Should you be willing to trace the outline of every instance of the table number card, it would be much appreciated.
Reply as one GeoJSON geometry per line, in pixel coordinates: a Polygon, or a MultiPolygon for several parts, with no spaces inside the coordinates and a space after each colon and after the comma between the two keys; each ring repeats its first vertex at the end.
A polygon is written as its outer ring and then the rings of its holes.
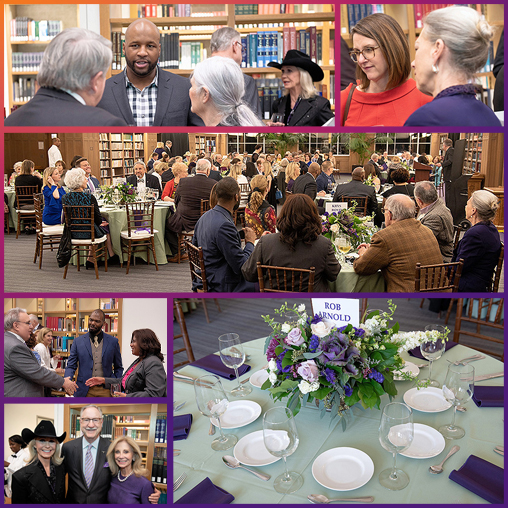
{"type": "Polygon", "coordinates": [[[325,205],[325,211],[329,213],[330,214],[335,213],[333,212],[338,213],[343,210],[348,208],[348,206],[346,202],[327,202],[325,205]]]}
{"type": "Polygon", "coordinates": [[[359,312],[359,299],[345,299],[321,298],[319,299],[311,299],[311,303],[314,315],[318,314],[322,318],[325,323],[334,325],[340,327],[350,324],[358,328],[360,319],[359,312]]]}

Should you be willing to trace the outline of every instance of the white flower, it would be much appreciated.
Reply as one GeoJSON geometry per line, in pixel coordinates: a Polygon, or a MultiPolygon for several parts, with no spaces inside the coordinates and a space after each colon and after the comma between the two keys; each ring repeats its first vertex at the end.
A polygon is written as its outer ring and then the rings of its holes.
{"type": "Polygon", "coordinates": [[[273,359],[271,359],[268,363],[268,369],[271,371],[276,371],[277,369],[276,361],[273,359]]]}
{"type": "Polygon", "coordinates": [[[323,321],[321,321],[321,322],[313,324],[311,324],[311,327],[312,333],[316,335],[320,338],[322,338],[326,336],[330,333],[330,326],[323,321]]]}
{"type": "Polygon", "coordinates": [[[277,380],[277,376],[274,372],[270,372],[268,379],[269,379],[272,385],[274,385],[277,380]]]}
{"type": "Polygon", "coordinates": [[[335,233],[339,232],[340,228],[338,224],[334,223],[336,224],[334,224],[330,226],[330,230],[335,233]]]}
{"type": "Polygon", "coordinates": [[[298,387],[302,394],[306,394],[310,392],[316,391],[319,387],[319,382],[308,383],[310,382],[303,380],[299,383],[298,387]]]}
{"type": "Polygon", "coordinates": [[[301,313],[305,311],[305,304],[300,304],[298,307],[298,312],[300,312],[301,313]]]}
{"type": "Polygon", "coordinates": [[[310,391],[312,392],[318,390],[320,386],[319,382],[316,381],[316,382],[311,383],[310,387],[310,391]]]}
{"type": "Polygon", "coordinates": [[[298,325],[304,325],[306,322],[306,317],[300,317],[302,318],[298,319],[298,325]]]}
{"type": "Polygon", "coordinates": [[[290,329],[291,331],[291,327],[288,323],[284,323],[281,329],[283,333],[289,333],[290,329]]]}

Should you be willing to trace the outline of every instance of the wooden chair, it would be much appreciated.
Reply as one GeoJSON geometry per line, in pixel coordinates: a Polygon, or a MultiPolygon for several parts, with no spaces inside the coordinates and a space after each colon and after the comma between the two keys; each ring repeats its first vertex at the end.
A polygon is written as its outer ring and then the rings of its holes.
{"type": "Polygon", "coordinates": [[[202,248],[194,246],[189,240],[185,240],[185,247],[188,254],[193,289],[196,285],[202,287],[197,287],[196,292],[208,292],[206,274],[203,256],[202,248]]]}
{"type": "Polygon", "coordinates": [[[239,183],[238,186],[239,184],[241,194],[247,195],[250,194],[251,190],[250,184],[248,183],[239,183]]]}
{"type": "Polygon", "coordinates": [[[182,231],[182,232],[178,234],[178,244],[177,263],[180,264],[182,260],[186,260],[184,255],[183,257],[181,253],[184,248],[186,240],[192,240],[192,238],[194,234],[194,230],[189,230],[191,231],[182,231]]]}
{"type": "MultiPolygon", "coordinates": [[[[99,280],[98,267],[98,256],[104,255],[105,259],[105,272],[107,272],[107,259],[108,253],[106,245],[107,235],[97,238],[95,237],[94,218],[94,207],[81,205],[73,206],[63,205],[66,226],[70,231],[72,239],[72,255],[77,254],[77,270],[80,271],[81,260],[80,255],[82,251],[86,258],[90,253],[93,259],[96,277],[99,280]]],[[[69,264],[66,264],[63,277],[65,280],[69,264]]]]}
{"type": "Polygon", "coordinates": [[[183,347],[175,349],[174,345],[173,354],[174,356],[179,353],[186,352],[187,360],[176,363],[173,364],[173,370],[187,364],[194,362],[195,360],[187,329],[183,311],[179,301],[174,299],[173,304],[174,317],[180,328],[180,334],[173,334],[173,340],[174,342],[179,339],[183,339],[183,347]]]}
{"type": "Polygon", "coordinates": [[[365,196],[361,197],[342,196],[341,199],[342,202],[346,202],[348,204],[348,208],[356,204],[355,215],[360,216],[367,216],[367,209],[368,197],[365,196]]]}
{"type": "Polygon", "coordinates": [[[463,258],[454,263],[445,263],[433,265],[428,265],[422,266],[420,262],[416,264],[415,283],[415,292],[457,291],[463,266],[463,258]]]}
{"type": "Polygon", "coordinates": [[[21,224],[21,220],[30,219],[35,219],[34,196],[38,190],[38,186],[15,186],[16,201],[17,223],[16,240],[19,236],[21,224]]]}
{"type": "Polygon", "coordinates": [[[499,290],[499,285],[503,266],[504,258],[504,244],[505,243],[501,242],[501,248],[498,263],[495,268],[494,271],[492,282],[491,291],[494,292],[498,292],[499,290]]]}
{"type": "Polygon", "coordinates": [[[257,267],[258,279],[260,287],[260,292],[313,292],[314,279],[315,275],[315,266],[308,269],[303,269],[291,268],[263,265],[257,261],[257,267]]]}
{"type": "Polygon", "coordinates": [[[201,216],[205,213],[211,209],[210,204],[210,200],[208,199],[201,199],[200,208],[200,216],[201,216]]]}
{"type": "Polygon", "coordinates": [[[4,230],[5,230],[7,235],[11,234],[10,233],[10,231],[9,222],[10,212],[7,206],[8,205],[5,205],[4,210],[4,230]]]}
{"type": "Polygon", "coordinates": [[[504,302],[504,298],[469,299],[469,304],[467,310],[464,309],[464,299],[459,298],[457,302],[457,310],[453,340],[454,342],[459,343],[461,334],[485,341],[485,346],[469,346],[479,351],[499,358],[504,362],[504,355],[503,350],[504,342],[503,338],[495,338],[480,332],[482,326],[484,326],[499,330],[504,330],[503,308],[504,302]],[[472,323],[476,325],[476,331],[469,331],[464,329],[464,323],[472,323]],[[500,348],[501,352],[495,351],[488,347],[489,343],[502,344],[500,348]],[[493,320],[491,317],[494,311],[495,312],[493,320]],[[485,317],[481,316],[485,311],[485,317]]]}
{"type": "Polygon", "coordinates": [[[457,248],[458,244],[459,243],[461,234],[464,230],[460,225],[453,225],[453,231],[454,229],[453,238],[453,248],[454,252],[457,248]]]}
{"type": "MultiPolygon", "coordinates": [[[[159,232],[153,228],[154,214],[154,202],[136,202],[134,203],[126,203],[127,223],[127,230],[121,231],[122,253],[120,257],[121,267],[123,267],[123,253],[127,251],[127,265],[126,274],[128,274],[132,255],[137,246],[146,248],[147,258],[147,263],[150,264],[150,251],[152,252],[157,272],[158,268],[154,242],[154,235],[159,232]]],[[[134,258],[134,266],[135,264],[135,256],[134,258]]]]}
{"type": "Polygon", "coordinates": [[[59,225],[47,226],[43,224],[43,214],[44,198],[42,193],[34,194],[34,203],[36,227],[36,242],[34,258],[34,262],[35,264],[39,255],[39,270],[42,266],[43,251],[48,249],[52,251],[58,248],[63,231],[63,225],[59,225]]]}

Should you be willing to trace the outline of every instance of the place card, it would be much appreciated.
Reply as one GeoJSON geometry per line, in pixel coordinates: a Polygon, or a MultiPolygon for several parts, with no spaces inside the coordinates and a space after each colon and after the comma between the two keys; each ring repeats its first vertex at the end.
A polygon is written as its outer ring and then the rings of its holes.
{"type": "Polygon", "coordinates": [[[349,299],[319,298],[317,299],[311,299],[311,303],[314,315],[318,314],[326,324],[333,325],[340,327],[350,324],[358,328],[360,319],[359,312],[359,299],[349,299]]]}

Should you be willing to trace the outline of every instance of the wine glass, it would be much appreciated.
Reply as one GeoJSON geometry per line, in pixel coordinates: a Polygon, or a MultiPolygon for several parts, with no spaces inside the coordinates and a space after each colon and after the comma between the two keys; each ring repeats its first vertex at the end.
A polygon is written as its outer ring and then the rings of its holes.
{"type": "Polygon", "coordinates": [[[465,430],[460,427],[455,425],[456,406],[466,403],[472,396],[474,392],[474,367],[469,364],[463,365],[449,364],[443,388],[443,395],[454,407],[452,421],[449,425],[441,426],[438,430],[446,439],[461,439],[465,434],[465,430]]]}
{"type": "Polygon", "coordinates": [[[285,494],[296,492],[303,484],[303,479],[301,475],[295,472],[288,472],[286,457],[294,453],[298,447],[299,441],[296,425],[292,412],[288,408],[278,406],[269,410],[264,414],[263,421],[263,437],[265,446],[269,453],[277,457],[283,457],[285,470],[283,474],[277,477],[274,481],[274,487],[275,491],[285,494]]]}
{"type": "Polygon", "coordinates": [[[403,471],[396,468],[396,454],[406,450],[411,445],[414,435],[413,416],[411,408],[404,403],[394,402],[386,405],[383,410],[379,430],[379,439],[382,446],[393,454],[393,467],[383,470],[378,477],[381,485],[390,490],[400,490],[405,488],[409,483],[409,476],[403,471]]]}
{"type": "Polygon", "coordinates": [[[233,333],[222,334],[218,339],[219,343],[220,357],[223,363],[227,368],[234,368],[238,386],[230,391],[231,395],[235,397],[243,397],[251,393],[252,389],[250,386],[240,385],[238,369],[245,361],[245,354],[238,335],[233,333]]]}
{"type": "Polygon", "coordinates": [[[229,402],[224,389],[219,378],[214,375],[206,375],[198,378],[194,382],[194,387],[198,409],[203,415],[211,418],[215,418],[218,422],[221,435],[212,442],[211,448],[217,451],[231,449],[238,441],[238,437],[232,434],[224,435],[221,424],[220,417],[227,409],[229,402]]]}
{"type": "Polygon", "coordinates": [[[345,263],[345,254],[347,254],[351,249],[351,244],[347,235],[342,234],[338,234],[335,241],[336,246],[339,250],[341,255],[341,259],[342,263],[345,263]]]}
{"type": "Polygon", "coordinates": [[[119,383],[112,383],[110,387],[110,392],[112,397],[116,397],[115,392],[121,392],[121,384],[119,383]]]}
{"type": "Polygon", "coordinates": [[[284,114],[280,113],[273,113],[271,117],[271,121],[274,123],[284,123],[284,114]]]}
{"type": "MultiPolygon", "coordinates": [[[[421,344],[420,349],[422,356],[429,361],[429,374],[428,378],[429,386],[434,387],[441,387],[440,383],[436,380],[432,380],[432,367],[433,361],[439,359],[444,353],[446,344],[444,338],[439,338],[435,341],[429,341],[421,344]]],[[[425,327],[425,331],[437,331],[441,334],[444,334],[445,328],[440,325],[429,325],[425,327]]]]}
{"type": "Polygon", "coordinates": [[[112,200],[114,204],[118,207],[119,202],[120,203],[122,198],[121,197],[120,191],[117,189],[115,189],[112,194],[112,200]]]}

